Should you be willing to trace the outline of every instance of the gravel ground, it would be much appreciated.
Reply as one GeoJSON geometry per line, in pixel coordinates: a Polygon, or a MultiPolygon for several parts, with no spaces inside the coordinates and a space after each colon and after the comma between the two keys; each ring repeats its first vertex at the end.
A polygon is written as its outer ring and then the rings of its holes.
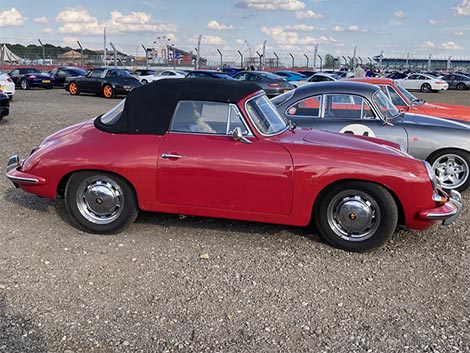
{"type": "MultiPolygon", "coordinates": [[[[332,248],[307,229],[252,223],[145,213],[124,233],[111,236],[89,235],[70,226],[63,205],[16,190],[6,178],[0,178],[0,352],[65,352],[432,352],[470,352],[470,210],[470,193],[464,194],[464,211],[454,224],[447,227],[437,225],[423,233],[400,229],[385,246],[371,253],[353,254],[332,248]]],[[[10,116],[0,122],[0,156],[5,165],[10,154],[18,153],[23,157],[47,135],[61,128],[106,111],[119,102],[91,96],[72,97],[62,89],[46,90],[18,91],[12,103],[10,116]]],[[[430,100],[470,105],[470,92],[449,92],[417,96],[430,100]]]]}

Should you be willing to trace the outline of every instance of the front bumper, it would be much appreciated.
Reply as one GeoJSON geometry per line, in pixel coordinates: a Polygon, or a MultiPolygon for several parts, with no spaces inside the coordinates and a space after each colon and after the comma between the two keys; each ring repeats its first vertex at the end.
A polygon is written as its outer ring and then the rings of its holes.
{"type": "Polygon", "coordinates": [[[448,225],[452,223],[457,218],[461,211],[463,206],[462,203],[462,199],[460,193],[452,189],[449,194],[442,192],[443,195],[435,195],[439,198],[445,197],[448,200],[442,205],[438,207],[432,209],[420,211],[419,215],[421,219],[434,221],[437,220],[442,220],[442,225],[448,225]]]}
{"type": "Polygon", "coordinates": [[[24,161],[19,159],[18,154],[10,157],[7,163],[6,176],[17,188],[21,185],[25,184],[32,185],[45,185],[45,179],[41,177],[35,176],[21,171],[21,167],[23,162],[24,161]]]}

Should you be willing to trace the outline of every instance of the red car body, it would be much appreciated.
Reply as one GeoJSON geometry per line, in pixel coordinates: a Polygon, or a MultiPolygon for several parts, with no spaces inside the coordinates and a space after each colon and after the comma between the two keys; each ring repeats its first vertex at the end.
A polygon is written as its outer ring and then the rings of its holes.
{"type": "Polygon", "coordinates": [[[408,91],[399,85],[395,80],[387,78],[350,78],[345,80],[369,83],[380,86],[394,104],[396,106],[400,109],[406,112],[419,114],[465,121],[470,122],[470,106],[464,106],[439,103],[426,102],[415,97],[408,91]]]}
{"type": "MultiPolygon", "coordinates": [[[[455,193],[449,197],[436,189],[429,171],[424,162],[410,157],[394,148],[395,144],[384,141],[286,126],[275,133],[261,132],[259,122],[255,122],[252,110],[256,101],[271,115],[269,102],[262,91],[252,85],[246,96],[240,96],[229,105],[245,123],[249,133],[235,139],[235,133],[219,134],[183,131],[176,131],[175,119],[181,102],[169,110],[170,122],[157,134],[128,131],[118,133],[119,126],[114,132],[103,131],[98,118],[69,127],[50,136],[24,161],[11,157],[6,175],[18,188],[52,200],[61,195],[71,199],[69,208],[82,201],[77,195],[68,196],[69,185],[74,175],[81,172],[122,178],[131,191],[126,199],[135,198],[138,209],[142,210],[303,226],[310,224],[316,209],[321,209],[318,199],[329,187],[356,182],[379,186],[392,195],[391,201],[396,203],[400,223],[415,229],[425,229],[437,220],[454,219],[460,210],[459,195],[455,193]]],[[[134,98],[155,86],[165,86],[165,92],[177,92],[178,87],[168,88],[172,81],[176,85],[191,81],[193,92],[211,87],[220,93],[225,88],[244,84],[221,80],[183,79],[179,80],[160,80],[132,91],[125,104],[120,119],[128,113],[128,120],[137,113],[130,108],[134,98]]],[[[93,232],[119,232],[122,227],[114,227],[112,223],[100,225],[101,218],[96,217],[93,222],[78,223],[80,228],[93,232]]],[[[352,241],[352,247],[332,242],[336,246],[355,251],[367,250],[378,245],[358,247],[359,242],[352,241]]],[[[105,182],[101,182],[93,192],[114,192],[105,182]]],[[[350,205],[361,210],[362,206],[350,200],[350,205]]],[[[107,199],[96,196],[97,203],[107,199]]],[[[89,197],[85,190],[81,197],[89,197]]]]}

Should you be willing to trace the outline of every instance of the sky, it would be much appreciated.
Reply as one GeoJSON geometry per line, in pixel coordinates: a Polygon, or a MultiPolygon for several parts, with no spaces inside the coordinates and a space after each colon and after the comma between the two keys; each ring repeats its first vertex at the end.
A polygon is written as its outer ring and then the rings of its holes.
{"type": "Polygon", "coordinates": [[[265,49],[266,58],[278,56],[285,61],[293,57],[300,65],[303,61],[312,60],[317,44],[319,55],[350,56],[371,57],[383,53],[384,57],[437,58],[443,59],[448,57],[470,59],[470,0],[196,0],[126,0],[63,0],[59,1],[15,0],[0,0],[0,43],[39,44],[38,38],[43,43],[78,48],[77,40],[85,48],[103,50],[105,27],[107,47],[110,51],[110,42],[119,50],[131,55],[144,56],[143,46],[160,52],[164,45],[168,44],[187,51],[194,51],[201,37],[200,55],[211,60],[238,61],[241,53],[244,57],[256,56],[265,49]]]}

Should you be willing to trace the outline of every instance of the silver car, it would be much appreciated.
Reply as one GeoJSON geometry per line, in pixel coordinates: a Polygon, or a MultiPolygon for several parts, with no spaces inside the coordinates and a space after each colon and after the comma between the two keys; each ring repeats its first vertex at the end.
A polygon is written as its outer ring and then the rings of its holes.
{"type": "Polygon", "coordinates": [[[300,126],[330,131],[375,137],[399,143],[411,155],[416,158],[428,161],[431,165],[443,187],[448,190],[454,189],[460,191],[467,189],[470,184],[470,125],[445,119],[421,115],[410,114],[401,112],[394,106],[378,86],[364,83],[337,81],[303,86],[272,99],[280,113],[300,126]]]}

